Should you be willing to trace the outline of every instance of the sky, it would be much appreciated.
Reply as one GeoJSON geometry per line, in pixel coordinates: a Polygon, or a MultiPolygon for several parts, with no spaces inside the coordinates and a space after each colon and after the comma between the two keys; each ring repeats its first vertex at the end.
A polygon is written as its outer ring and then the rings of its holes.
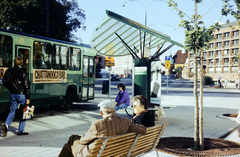
{"type": "MultiPolygon", "coordinates": [[[[80,8],[84,10],[86,15],[86,20],[85,22],[86,30],[81,29],[77,30],[74,34],[82,39],[82,43],[86,44],[90,44],[92,35],[95,29],[100,25],[103,20],[107,17],[106,10],[108,10],[130,19],[144,25],[145,23],[145,11],[147,14],[147,26],[163,33],[170,36],[172,40],[176,41],[184,45],[184,40],[185,38],[184,33],[184,29],[177,26],[180,24],[181,20],[177,14],[177,11],[170,7],[168,7],[166,2],[163,2],[166,0],[76,0],[80,8]],[[125,3],[125,7],[121,6],[125,3]]],[[[223,24],[226,23],[226,20],[230,20],[230,22],[234,22],[236,20],[232,17],[221,16],[221,10],[223,5],[222,0],[207,0],[203,0],[203,4],[198,4],[198,14],[203,15],[202,20],[207,28],[211,25],[218,21],[223,24]]],[[[178,4],[178,8],[188,15],[190,18],[194,13],[194,9],[195,5],[193,0],[175,0],[178,4]]],[[[174,55],[178,50],[183,50],[182,47],[174,46],[160,57],[164,60],[165,56],[170,54],[174,55]]],[[[188,17],[184,19],[189,20],[188,17]]]]}

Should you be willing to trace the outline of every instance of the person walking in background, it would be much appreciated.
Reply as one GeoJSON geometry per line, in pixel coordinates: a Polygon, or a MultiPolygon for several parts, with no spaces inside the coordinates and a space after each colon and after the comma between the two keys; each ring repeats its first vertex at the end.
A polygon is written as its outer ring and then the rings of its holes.
{"type": "MultiPolygon", "coordinates": [[[[3,83],[5,87],[9,90],[11,94],[10,97],[11,101],[10,108],[10,113],[9,113],[4,125],[2,127],[2,133],[6,138],[8,128],[11,124],[15,116],[16,112],[16,111],[19,107],[19,103],[21,105],[29,104],[30,102],[30,86],[28,73],[27,73],[25,68],[22,68],[23,63],[23,59],[20,57],[16,57],[14,60],[14,67],[11,68],[7,70],[6,71],[3,77],[3,83]]],[[[28,135],[28,132],[24,132],[26,121],[25,119],[20,119],[20,121],[18,131],[18,135],[28,135]]]]}
{"type": "Polygon", "coordinates": [[[147,98],[145,96],[141,95],[138,95],[134,97],[132,101],[132,106],[134,114],[136,114],[131,120],[132,123],[136,124],[140,124],[145,126],[146,127],[150,127],[155,125],[154,121],[154,117],[148,112],[149,102],[147,98]]]}
{"type": "Polygon", "coordinates": [[[116,113],[118,109],[125,108],[129,106],[130,104],[130,99],[129,94],[126,90],[126,85],[124,83],[120,83],[120,85],[119,83],[117,87],[119,90],[119,92],[116,98],[115,103],[116,101],[116,108],[115,106],[116,113]]]}
{"type": "Polygon", "coordinates": [[[218,79],[218,83],[220,86],[221,89],[222,87],[221,82],[221,78],[218,79]]]}

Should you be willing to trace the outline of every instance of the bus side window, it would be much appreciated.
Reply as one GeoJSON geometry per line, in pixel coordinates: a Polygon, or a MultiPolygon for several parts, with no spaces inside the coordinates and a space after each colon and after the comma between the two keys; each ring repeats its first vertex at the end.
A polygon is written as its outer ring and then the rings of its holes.
{"type": "Polygon", "coordinates": [[[12,65],[12,38],[8,36],[0,35],[0,67],[11,67],[12,65]]]}
{"type": "Polygon", "coordinates": [[[89,77],[94,77],[94,59],[91,59],[90,57],[89,62],[89,77]]]}
{"type": "Polygon", "coordinates": [[[34,43],[33,62],[33,67],[37,69],[50,69],[51,67],[52,50],[52,45],[49,43],[35,41],[34,43]]]}
{"type": "Polygon", "coordinates": [[[88,77],[88,67],[89,69],[88,64],[88,58],[84,58],[83,63],[83,77],[88,77]]]}
{"type": "Polygon", "coordinates": [[[67,58],[68,48],[65,46],[54,45],[53,61],[53,69],[57,69],[66,70],[67,68],[67,58]]]}
{"type": "Polygon", "coordinates": [[[80,49],[74,48],[70,48],[69,53],[69,58],[68,56],[69,61],[68,62],[68,66],[69,70],[80,70],[81,68],[80,59],[81,61],[81,56],[80,49]]]}

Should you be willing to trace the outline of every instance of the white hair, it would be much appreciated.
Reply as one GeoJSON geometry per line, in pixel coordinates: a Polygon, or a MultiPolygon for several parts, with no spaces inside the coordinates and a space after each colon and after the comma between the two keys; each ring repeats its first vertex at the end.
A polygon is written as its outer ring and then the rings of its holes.
{"type": "Polygon", "coordinates": [[[101,107],[100,110],[104,113],[102,114],[107,115],[115,112],[115,109],[109,109],[101,107]]]}

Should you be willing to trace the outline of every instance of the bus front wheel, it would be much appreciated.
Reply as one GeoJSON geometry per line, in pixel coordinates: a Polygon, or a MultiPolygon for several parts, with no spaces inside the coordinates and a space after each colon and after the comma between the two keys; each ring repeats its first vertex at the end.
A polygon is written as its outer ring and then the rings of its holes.
{"type": "Polygon", "coordinates": [[[70,109],[73,103],[74,99],[73,90],[72,92],[71,90],[67,92],[66,99],[66,103],[64,104],[64,108],[67,110],[69,110],[69,107],[70,109]]]}

